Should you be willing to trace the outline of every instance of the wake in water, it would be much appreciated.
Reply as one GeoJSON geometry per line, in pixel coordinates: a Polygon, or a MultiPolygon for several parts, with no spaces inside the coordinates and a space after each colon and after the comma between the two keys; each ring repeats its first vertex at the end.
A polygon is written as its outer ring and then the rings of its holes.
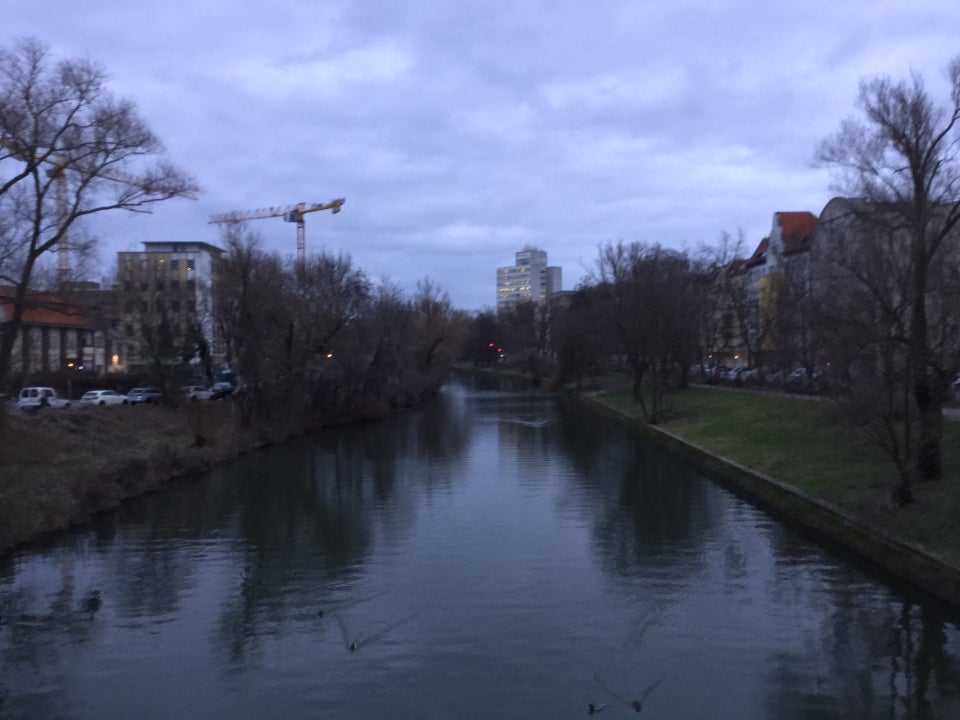
{"type": "Polygon", "coordinates": [[[389,624],[375,633],[359,639],[351,639],[351,635],[342,617],[338,614],[332,614],[339,628],[344,645],[351,652],[358,650],[371,643],[374,643],[386,636],[398,628],[412,621],[418,615],[419,609],[407,616],[405,616],[394,622],[389,624]]]}
{"type": "MultiPolygon", "coordinates": [[[[594,679],[598,685],[612,697],[620,703],[638,713],[640,712],[650,696],[664,680],[666,676],[661,677],[649,685],[635,698],[631,700],[608,687],[598,673],[594,673],[594,679]]],[[[604,707],[603,703],[596,705],[591,705],[590,713],[591,714],[604,707]]]]}
{"type": "Polygon", "coordinates": [[[515,424],[527,427],[537,428],[544,427],[550,424],[551,420],[547,419],[525,420],[525,419],[501,417],[498,422],[510,424],[515,424]]]}
{"type": "Polygon", "coordinates": [[[654,618],[650,618],[644,622],[636,622],[633,627],[624,640],[621,646],[634,645],[641,645],[643,637],[649,628],[655,625],[658,621],[654,618]]]}

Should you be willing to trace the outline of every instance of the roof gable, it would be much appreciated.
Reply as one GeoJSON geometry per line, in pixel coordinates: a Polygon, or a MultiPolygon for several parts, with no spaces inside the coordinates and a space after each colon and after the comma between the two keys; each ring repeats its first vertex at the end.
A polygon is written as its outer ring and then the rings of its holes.
{"type": "Polygon", "coordinates": [[[804,211],[800,212],[777,212],[777,219],[780,229],[783,255],[788,255],[808,250],[812,239],[819,225],[819,221],[816,216],[809,212],[804,211]]]}

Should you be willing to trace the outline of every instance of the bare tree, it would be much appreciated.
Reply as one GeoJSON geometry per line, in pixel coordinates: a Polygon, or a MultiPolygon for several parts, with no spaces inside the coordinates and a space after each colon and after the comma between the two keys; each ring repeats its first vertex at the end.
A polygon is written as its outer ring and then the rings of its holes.
{"type": "MultiPolygon", "coordinates": [[[[817,154],[819,159],[836,170],[841,191],[867,201],[855,210],[865,227],[885,225],[898,242],[893,252],[903,257],[908,265],[903,284],[897,291],[908,309],[906,340],[908,360],[903,366],[919,417],[919,440],[916,459],[920,479],[942,478],[943,407],[949,380],[956,366],[956,352],[945,353],[940,331],[955,332],[956,319],[939,318],[934,277],[939,265],[956,255],[960,215],[960,161],[958,154],[960,113],[960,56],[949,64],[950,102],[940,105],[927,91],[921,78],[914,74],[909,81],[894,81],[886,76],[861,82],[859,101],[864,119],[844,121],[839,132],[822,143],[817,154]]],[[[868,235],[863,237],[863,255],[879,251],[868,235]]]]}
{"type": "Polygon", "coordinates": [[[26,293],[31,286],[38,263],[48,253],[63,246],[71,227],[84,217],[111,210],[146,212],[153,203],[177,197],[189,197],[198,190],[193,180],[165,160],[162,145],[128,100],[114,98],[107,89],[104,69],[84,59],[53,60],[39,40],[29,39],[20,42],[11,50],[0,50],[0,218],[0,282],[16,287],[11,317],[3,323],[0,339],[0,384],[7,376],[13,346],[21,325],[26,293]]]}
{"type": "Polygon", "coordinates": [[[462,317],[454,311],[448,294],[428,277],[418,282],[410,305],[412,312],[412,342],[417,358],[417,369],[422,387],[418,388],[418,394],[429,394],[437,391],[445,378],[448,369],[455,358],[465,333],[465,323],[462,317]]]}
{"type": "Polygon", "coordinates": [[[610,333],[604,331],[603,313],[599,306],[599,294],[596,287],[584,284],[575,290],[566,304],[556,312],[551,324],[551,343],[556,356],[558,383],[573,381],[579,391],[582,387],[584,378],[599,374],[605,358],[609,359],[615,348],[611,341],[610,333]]]}
{"type": "Polygon", "coordinates": [[[910,389],[912,355],[909,351],[910,304],[903,290],[909,285],[911,268],[908,255],[900,251],[901,237],[883,223],[870,222],[863,201],[832,200],[824,211],[823,234],[815,251],[817,324],[823,346],[829,355],[834,379],[832,397],[849,418],[880,445],[894,464],[897,475],[892,494],[894,501],[901,505],[912,502],[914,482],[917,472],[919,423],[918,410],[910,389]]]}
{"type": "Polygon", "coordinates": [[[686,255],[657,245],[648,246],[639,243],[623,244],[601,246],[594,279],[600,298],[599,305],[615,335],[621,350],[626,355],[633,374],[633,394],[647,420],[652,423],[659,422],[663,414],[665,392],[678,388],[681,366],[689,363],[701,324],[697,316],[702,307],[699,278],[686,255]],[[644,383],[649,387],[650,405],[646,403],[643,392],[644,383]]]}

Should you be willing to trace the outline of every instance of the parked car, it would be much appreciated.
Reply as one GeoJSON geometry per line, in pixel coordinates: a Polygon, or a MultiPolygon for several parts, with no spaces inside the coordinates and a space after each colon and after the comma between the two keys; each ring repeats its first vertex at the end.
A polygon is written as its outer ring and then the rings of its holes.
{"type": "Polygon", "coordinates": [[[201,385],[190,385],[181,387],[181,394],[184,398],[192,401],[205,400],[211,399],[211,390],[201,385]]]}
{"type": "Polygon", "coordinates": [[[725,374],[720,376],[720,379],[732,382],[742,379],[742,375],[746,368],[741,367],[737,367],[728,370],[725,374]]]}
{"type": "Polygon", "coordinates": [[[158,389],[153,387],[135,387],[128,392],[126,396],[129,404],[147,404],[160,402],[162,395],[158,389]]]}
{"type": "Polygon", "coordinates": [[[111,405],[128,404],[127,396],[112,390],[92,390],[87,392],[81,397],[79,401],[81,405],[95,405],[100,406],[111,405]]]}
{"type": "Polygon", "coordinates": [[[214,383],[209,390],[211,400],[215,400],[228,397],[234,393],[235,389],[234,385],[231,383],[223,381],[214,383]]]}
{"type": "Polygon", "coordinates": [[[726,379],[726,376],[729,371],[728,367],[724,365],[717,365],[706,368],[706,372],[705,376],[707,379],[715,382],[721,380],[726,379]]]}
{"type": "Polygon", "coordinates": [[[70,407],[70,400],[59,396],[56,390],[50,387],[24,387],[20,392],[17,402],[18,407],[25,409],[36,409],[44,407],[63,408],[70,407]]]}

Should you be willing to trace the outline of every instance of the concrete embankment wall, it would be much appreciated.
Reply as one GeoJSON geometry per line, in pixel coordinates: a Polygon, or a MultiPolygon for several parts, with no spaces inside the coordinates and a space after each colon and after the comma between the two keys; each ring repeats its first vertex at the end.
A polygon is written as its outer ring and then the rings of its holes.
{"type": "Polygon", "coordinates": [[[655,443],[690,464],[722,485],[788,523],[814,534],[819,539],[851,551],[882,569],[891,573],[960,608],[960,569],[921,547],[890,536],[881,529],[867,525],[843,509],[815,498],[783,482],[716,455],[669,432],[646,423],[630,419],[589,397],[573,395],[574,400],[622,421],[640,436],[655,443]]]}

